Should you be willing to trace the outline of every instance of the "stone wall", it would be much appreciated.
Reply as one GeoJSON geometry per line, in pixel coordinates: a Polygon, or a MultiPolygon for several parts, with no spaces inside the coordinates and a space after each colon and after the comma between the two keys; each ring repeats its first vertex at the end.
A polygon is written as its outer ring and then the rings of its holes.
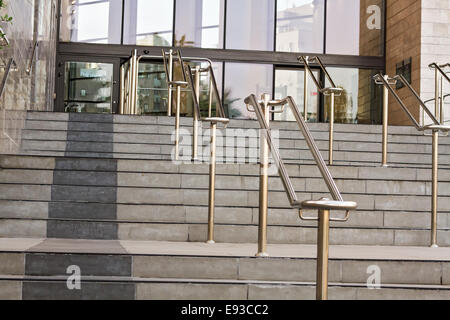
{"type": "MultiPolygon", "coordinates": [[[[0,98],[0,130],[1,134],[0,145],[0,153],[14,153],[18,151],[21,139],[20,135],[27,110],[44,111],[53,110],[54,77],[56,48],[56,30],[57,0],[10,0],[3,11],[13,17],[13,23],[2,26],[10,42],[9,46],[0,51],[0,65],[5,65],[12,56],[16,66],[10,73],[3,94],[0,98]],[[26,71],[31,60],[34,42],[38,43],[31,72],[26,71]]],[[[4,68],[2,68],[0,79],[3,79],[4,68]]]]}
{"type": "MultiPolygon", "coordinates": [[[[422,20],[421,49],[421,95],[424,100],[433,99],[435,90],[435,77],[434,70],[429,70],[428,65],[433,62],[441,64],[450,63],[450,0],[422,0],[422,12],[421,16],[422,20]]],[[[446,120],[450,120],[450,98],[447,100],[445,116],[446,120]]],[[[450,84],[444,84],[444,93],[450,93],[450,84]]],[[[434,105],[432,101],[428,106],[434,113],[434,105]]],[[[428,119],[425,118],[425,122],[429,123],[428,119]]]]}

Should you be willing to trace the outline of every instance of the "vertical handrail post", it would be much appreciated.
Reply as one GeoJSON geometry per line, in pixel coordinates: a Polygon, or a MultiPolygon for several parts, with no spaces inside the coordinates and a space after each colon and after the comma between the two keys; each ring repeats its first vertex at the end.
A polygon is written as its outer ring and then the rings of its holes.
{"type": "Polygon", "coordinates": [[[176,88],[177,92],[176,106],[176,110],[175,129],[175,160],[179,160],[179,145],[180,125],[180,119],[181,99],[181,86],[177,84],[176,88]]]}
{"type": "Polygon", "coordinates": [[[329,238],[330,216],[330,210],[319,210],[319,216],[317,246],[317,257],[316,292],[316,300],[328,300],[328,269],[329,247],[329,238]]]}
{"type": "Polygon", "coordinates": [[[169,116],[169,118],[172,114],[173,94],[172,88],[173,89],[171,82],[173,81],[173,50],[170,50],[169,53],[169,59],[168,66],[169,64],[168,71],[168,105],[167,116],[169,116]]]}
{"type": "Polygon", "coordinates": [[[125,80],[125,65],[121,65],[120,70],[120,114],[123,115],[125,111],[125,98],[126,90],[125,85],[126,87],[125,80]]]}
{"type": "MultiPolygon", "coordinates": [[[[388,129],[389,117],[388,113],[389,109],[389,92],[387,87],[383,85],[383,120],[382,147],[382,166],[387,168],[388,164],[388,129]]],[[[387,83],[389,77],[387,75],[385,76],[384,76],[387,83]]]]}
{"type": "Polygon", "coordinates": [[[431,227],[431,247],[435,248],[438,247],[437,242],[437,222],[438,200],[438,162],[439,150],[438,152],[439,146],[439,130],[433,130],[432,147],[432,204],[431,227]]]}
{"type": "MultiPolygon", "coordinates": [[[[199,120],[199,116],[195,110],[194,111],[195,105],[193,108],[193,134],[192,155],[192,159],[193,161],[197,159],[198,157],[198,132],[199,120]]],[[[195,70],[194,87],[195,93],[196,91],[197,104],[200,105],[200,66],[196,66],[195,70]]]]}
{"type": "Polygon", "coordinates": [[[330,98],[330,112],[329,119],[330,117],[329,131],[329,166],[333,165],[333,158],[334,138],[334,130],[335,110],[335,93],[331,91],[330,98]]]}
{"type": "Polygon", "coordinates": [[[304,71],[304,119],[306,123],[308,120],[308,90],[309,92],[308,83],[308,76],[306,68],[304,71]]]}
{"type": "MultiPolygon", "coordinates": [[[[258,252],[255,256],[262,257],[268,257],[267,248],[267,228],[268,206],[268,179],[269,157],[269,146],[267,140],[263,134],[261,134],[260,141],[260,173],[259,213],[258,243],[258,252]]],[[[264,117],[270,129],[270,110],[269,103],[271,99],[270,94],[263,94],[261,98],[262,102],[261,105],[264,117]]]]}
{"type": "Polygon", "coordinates": [[[137,86],[138,82],[137,57],[137,50],[134,50],[132,55],[131,64],[131,90],[130,95],[131,93],[130,102],[130,106],[131,112],[129,112],[133,115],[137,114],[137,86]]]}
{"type": "Polygon", "coordinates": [[[208,224],[208,235],[207,244],[215,244],[214,237],[214,226],[215,204],[215,187],[216,165],[216,141],[217,123],[212,121],[211,124],[211,130],[210,134],[211,138],[210,149],[210,158],[209,181],[209,191],[208,224]]]}

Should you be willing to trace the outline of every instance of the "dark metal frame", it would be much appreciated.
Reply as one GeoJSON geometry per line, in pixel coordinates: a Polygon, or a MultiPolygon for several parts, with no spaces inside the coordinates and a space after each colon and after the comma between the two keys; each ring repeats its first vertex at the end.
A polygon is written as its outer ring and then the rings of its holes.
{"type": "MultiPolygon", "coordinates": [[[[360,56],[307,53],[276,52],[276,40],[277,0],[274,1],[274,29],[274,46],[273,51],[242,50],[226,49],[226,37],[228,0],[224,4],[223,49],[210,49],[186,47],[177,49],[182,49],[184,55],[210,59],[217,62],[222,62],[222,95],[225,88],[225,62],[264,64],[269,64],[273,66],[273,82],[272,95],[275,91],[275,69],[303,68],[298,62],[298,56],[303,55],[318,56],[327,67],[340,67],[385,70],[385,61],[386,45],[383,46],[385,56],[360,56]]],[[[167,49],[167,47],[145,46],[114,44],[100,44],[78,43],[58,41],[57,50],[56,90],[58,99],[55,107],[55,111],[61,111],[60,96],[64,94],[64,83],[59,83],[60,62],[62,58],[77,61],[82,61],[104,62],[115,61],[114,79],[118,84],[120,76],[120,64],[131,56],[131,52],[137,48],[138,55],[160,55],[162,49],[167,49]]],[[[324,43],[323,52],[326,52],[326,30],[327,0],[324,0],[324,43]]],[[[175,38],[175,29],[176,1],[174,0],[173,16],[172,44],[175,38]]],[[[386,38],[386,4],[383,0],[384,18],[383,16],[384,30],[383,38],[386,38]]],[[[321,96],[319,104],[319,120],[323,122],[323,99],[321,96]]],[[[59,40],[61,17],[61,0],[59,0],[58,31],[59,40]]],[[[123,38],[124,10],[122,10],[122,28],[121,43],[123,43],[123,38]]],[[[113,100],[119,101],[118,97],[114,96],[113,100]]],[[[113,92],[119,94],[119,88],[113,92]]],[[[324,81],[324,75],[321,75],[321,80],[324,81]]]]}

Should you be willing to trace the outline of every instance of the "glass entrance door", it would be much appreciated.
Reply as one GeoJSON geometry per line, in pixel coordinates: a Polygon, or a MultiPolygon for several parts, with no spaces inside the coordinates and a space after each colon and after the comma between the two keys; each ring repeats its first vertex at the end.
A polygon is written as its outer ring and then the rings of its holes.
{"type": "Polygon", "coordinates": [[[115,61],[103,61],[95,58],[91,59],[80,59],[67,57],[58,63],[58,92],[57,111],[64,112],[89,113],[104,113],[109,114],[117,112],[118,104],[118,63],[115,61]]]}
{"type": "MultiPolygon", "coordinates": [[[[278,99],[289,96],[293,97],[299,107],[303,115],[305,110],[301,107],[304,105],[304,79],[305,71],[302,69],[295,69],[277,68],[275,71],[275,98],[278,99]]],[[[307,110],[308,116],[308,122],[316,122],[320,121],[319,103],[320,94],[308,73],[308,106],[307,110]]],[[[288,107],[284,113],[274,115],[274,120],[285,121],[296,121],[290,109],[288,107]]],[[[320,71],[314,71],[315,76],[318,77],[320,71]]]]}

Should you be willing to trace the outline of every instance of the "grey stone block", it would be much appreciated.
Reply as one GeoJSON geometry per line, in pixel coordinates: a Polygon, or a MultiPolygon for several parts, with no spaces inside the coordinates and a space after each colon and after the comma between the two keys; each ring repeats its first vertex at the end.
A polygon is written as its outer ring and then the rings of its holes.
{"type": "Polygon", "coordinates": [[[163,205],[168,204],[179,205],[183,204],[184,194],[186,190],[176,189],[160,189],[128,188],[118,187],[117,190],[117,202],[121,204],[154,204],[163,205]]]}
{"type": "Polygon", "coordinates": [[[117,171],[117,160],[107,159],[91,159],[61,158],[57,158],[55,169],[58,170],[91,171],[106,171],[106,172],[110,171],[114,172],[117,171]]]}
{"type": "Polygon", "coordinates": [[[142,283],[137,285],[136,298],[139,300],[246,300],[247,296],[247,286],[243,285],[221,284],[204,284],[182,283],[142,283]]]}
{"type": "Polygon", "coordinates": [[[315,290],[315,286],[299,286],[301,285],[293,286],[281,285],[277,286],[273,285],[248,285],[248,300],[315,300],[316,296],[315,290]]]}
{"type": "Polygon", "coordinates": [[[25,265],[25,257],[23,253],[0,253],[0,274],[3,275],[24,275],[25,265]]]}
{"type": "Polygon", "coordinates": [[[372,229],[362,229],[340,228],[330,228],[330,244],[343,245],[353,245],[357,243],[359,245],[394,245],[394,230],[372,229]]]}
{"type": "Polygon", "coordinates": [[[386,284],[426,284],[430,285],[434,284],[439,285],[441,284],[441,263],[437,262],[402,261],[342,261],[342,281],[348,283],[361,283],[365,284],[368,280],[371,273],[367,273],[368,267],[374,265],[380,268],[381,274],[381,285],[386,284]]]}
{"type": "Polygon", "coordinates": [[[47,230],[46,221],[42,220],[18,220],[2,219],[0,222],[0,236],[3,237],[17,238],[21,237],[28,238],[45,238],[47,230]]]}
{"type": "Polygon", "coordinates": [[[85,171],[66,171],[54,170],[53,181],[54,185],[61,185],[84,186],[117,186],[117,174],[114,172],[107,172],[85,171]]]}
{"type": "Polygon", "coordinates": [[[51,188],[51,197],[52,201],[83,201],[87,202],[108,203],[116,203],[117,195],[117,187],[107,187],[85,186],[75,186],[53,185],[51,188]]]}
{"type": "MultiPolygon", "coordinates": [[[[252,224],[252,208],[223,207],[219,207],[215,206],[215,223],[240,224],[252,224]]],[[[208,221],[208,207],[199,207],[185,207],[186,211],[186,222],[191,223],[204,223],[208,221]]]]}
{"type": "Polygon", "coordinates": [[[357,299],[360,300],[450,300],[450,290],[422,290],[418,289],[390,288],[382,288],[381,290],[362,288],[357,288],[357,299]]]}
{"type": "Polygon", "coordinates": [[[58,219],[76,219],[99,220],[114,220],[118,217],[116,213],[117,209],[116,204],[87,203],[65,202],[52,202],[48,204],[49,209],[48,214],[49,218],[58,219]]]}
{"type": "Polygon", "coordinates": [[[182,177],[178,174],[169,174],[147,173],[118,173],[117,178],[117,182],[119,186],[124,187],[135,187],[158,188],[180,188],[182,183],[182,177]]]}
{"type": "Polygon", "coordinates": [[[430,239],[431,233],[427,230],[395,230],[395,240],[394,245],[401,246],[425,246],[430,245],[430,239]]]}
{"type": "MultiPolygon", "coordinates": [[[[216,242],[227,243],[257,243],[258,235],[258,230],[256,226],[233,226],[215,225],[214,234],[214,239],[216,242]]],[[[194,242],[203,242],[207,240],[207,225],[189,225],[189,241],[194,242]]]]}
{"type": "Polygon", "coordinates": [[[186,214],[185,212],[189,207],[186,208],[182,206],[173,206],[169,205],[165,206],[153,205],[127,205],[117,205],[117,219],[120,221],[152,222],[156,222],[181,223],[186,221],[186,214]]]}
{"type": "Polygon", "coordinates": [[[17,201],[5,201],[0,201],[0,218],[15,218],[44,219],[48,218],[48,202],[39,202],[17,201]]]}
{"type": "Polygon", "coordinates": [[[87,239],[110,240],[118,239],[118,228],[117,223],[85,221],[72,221],[50,220],[47,223],[47,238],[74,239],[87,239]]]}
{"type": "Polygon", "coordinates": [[[69,290],[67,287],[66,281],[56,282],[37,282],[27,281],[23,283],[23,300],[135,300],[135,284],[131,283],[98,283],[82,282],[81,290],[69,290]]]}
{"type": "Polygon", "coordinates": [[[22,298],[22,283],[19,281],[0,281],[0,300],[21,300],[22,298]]]}
{"type": "Polygon", "coordinates": [[[398,195],[427,195],[427,190],[425,182],[420,182],[398,181],[372,181],[368,180],[367,183],[367,194],[375,194],[398,195]]]}
{"type": "Polygon", "coordinates": [[[93,132],[73,131],[68,131],[67,134],[67,141],[78,142],[82,142],[103,143],[113,143],[113,133],[109,132],[93,132]]]}
{"type": "Polygon", "coordinates": [[[194,279],[237,279],[238,273],[238,259],[234,258],[221,258],[199,257],[180,257],[158,256],[137,256],[133,258],[133,276],[144,278],[171,278],[194,279]]]}
{"type": "Polygon", "coordinates": [[[0,171],[0,180],[2,183],[17,184],[38,184],[45,185],[52,184],[53,180],[53,172],[50,170],[34,170],[12,169],[5,169],[0,171]]]}
{"type": "Polygon", "coordinates": [[[156,241],[173,241],[184,242],[188,241],[188,225],[184,224],[165,224],[135,223],[124,223],[119,225],[119,240],[133,240],[156,241]]]}
{"type": "Polygon", "coordinates": [[[22,156],[0,156],[0,167],[4,169],[42,169],[53,170],[55,166],[55,158],[42,157],[22,156]]]}
{"type": "Polygon", "coordinates": [[[25,274],[32,276],[63,276],[67,275],[67,268],[70,266],[75,265],[79,267],[81,272],[81,276],[106,276],[117,277],[122,276],[124,277],[132,275],[132,260],[131,256],[108,255],[92,255],[70,254],[51,254],[29,253],[26,256],[25,274]]]}
{"type": "MultiPolygon", "coordinates": [[[[239,279],[246,280],[275,281],[285,281],[308,282],[312,282],[316,281],[316,261],[313,259],[278,259],[272,258],[268,259],[264,258],[242,258],[239,262],[239,279]]],[[[330,261],[329,268],[329,279],[331,282],[340,281],[340,262],[330,261]]]]}

